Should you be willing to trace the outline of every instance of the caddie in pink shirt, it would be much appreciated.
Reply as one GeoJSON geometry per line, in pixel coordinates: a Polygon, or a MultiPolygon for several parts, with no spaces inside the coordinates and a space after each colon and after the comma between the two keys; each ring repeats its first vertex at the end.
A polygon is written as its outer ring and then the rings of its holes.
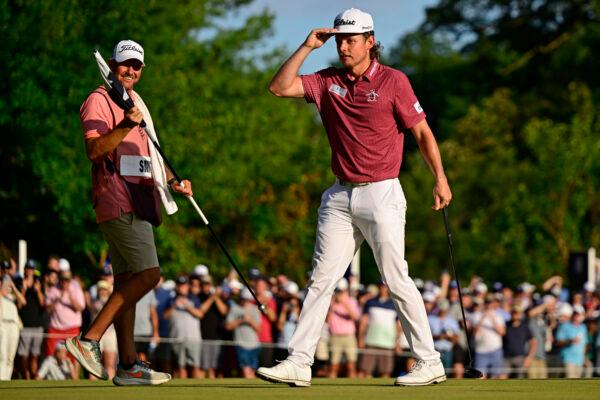
{"type": "Polygon", "coordinates": [[[66,341],[66,348],[88,372],[101,379],[110,379],[101,361],[99,342],[106,330],[114,323],[118,343],[119,363],[113,383],[117,385],[155,385],[165,383],[171,379],[170,374],[155,371],[138,359],[133,336],[136,302],[157,285],[160,278],[160,269],[153,234],[152,225],[158,226],[161,221],[161,202],[169,215],[178,210],[170,195],[169,189],[187,196],[192,196],[192,187],[189,181],[176,182],[171,171],[165,169],[163,161],[148,139],[148,134],[155,134],[151,116],[140,95],[133,90],[140,79],[144,68],[144,49],[140,44],[130,40],[122,40],[115,46],[109,66],[117,81],[122,85],[136,105],[126,112],[114,102],[106,88],[102,86],[93,91],[85,100],[80,109],[80,117],[87,156],[92,164],[92,183],[93,205],[100,230],[109,247],[114,276],[114,289],[107,302],[86,331],[66,341]],[[143,119],[147,125],[144,129],[139,125],[143,119]]]}
{"type": "Polygon", "coordinates": [[[452,196],[443,168],[438,147],[423,110],[404,73],[379,63],[380,44],[375,41],[373,19],[368,13],[352,8],[337,15],[331,28],[314,29],[296,51],[281,67],[272,80],[269,89],[275,96],[302,98],[316,105],[327,133],[331,149],[331,166],[337,181],[323,194],[318,216],[317,236],[313,260],[313,270],[297,327],[289,344],[287,359],[272,368],[259,368],[256,375],[269,381],[287,383],[293,386],[309,386],[316,347],[334,288],[347,269],[355,253],[365,239],[370,245],[384,282],[388,287],[405,334],[417,361],[409,372],[394,381],[397,386],[415,386],[443,382],[446,378],[439,354],[435,349],[422,298],[408,272],[404,251],[404,231],[406,211],[406,201],[399,179],[405,130],[412,133],[435,179],[433,191],[434,210],[440,210],[450,203],[452,196]],[[343,68],[328,68],[309,75],[299,76],[299,69],[310,53],[322,46],[330,37],[335,37],[338,56],[343,68]]]}

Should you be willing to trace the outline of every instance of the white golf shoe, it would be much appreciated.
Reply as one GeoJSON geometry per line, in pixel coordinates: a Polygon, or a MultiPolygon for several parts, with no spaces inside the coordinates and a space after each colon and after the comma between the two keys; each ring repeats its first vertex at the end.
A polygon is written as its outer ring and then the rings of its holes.
{"type": "Polygon", "coordinates": [[[422,386],[440,383],[446,381],[446,377],[444,368],[440,360],[432,361],[417,360],[415,363],[407,374],[396,378],[395,383],[396,386],[422,386]]]}
{"type": "Polygon", "coordinates": [[[291,386],[304,387],[310,386],[311,382],[311,368],[307,366],[302,367],[297,365],[291,361],[286,359],[275,366],[271,368],[262,367],[257,370],[256,375],[260,378],[267,381],[277,383],[285,383],[291,386]]]}

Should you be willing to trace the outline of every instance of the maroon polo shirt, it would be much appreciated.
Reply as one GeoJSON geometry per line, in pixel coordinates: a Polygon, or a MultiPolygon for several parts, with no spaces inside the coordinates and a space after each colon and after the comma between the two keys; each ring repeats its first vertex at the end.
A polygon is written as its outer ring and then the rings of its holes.
{"type": "Polygon", "coordinates": [[[399,71],[380,64],[374,59],[366,72],[357,80],[344,70],[332,67],[301,77],[307,102],[316,104],[328,136],[332,152],[332,171],[339,179],[351,182],[375,182],[398,177],[402,160],[403,138],[403,130],[414,126],[426,117],[413,91],[406,75],[399,71]]]}

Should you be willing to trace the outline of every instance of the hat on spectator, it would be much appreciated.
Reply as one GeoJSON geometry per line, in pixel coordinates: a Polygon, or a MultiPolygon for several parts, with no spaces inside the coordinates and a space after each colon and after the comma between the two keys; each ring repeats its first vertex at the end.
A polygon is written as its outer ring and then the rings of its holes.
{"type": "Polygon", "coordinates": [[[55,347],[55,352],[58,351],[65,349],[66,349],[66,346],[64,341],[61,341],[57,343],[55,347]]]}
{"type": "Polygon", "coordinates": [[[523,307],[521,305],[515,304],[512,308],[512,312],[521,313],[523,312],[523,307]]]}
{"type": "Polygon", "coordinates": [[[366,288],[366,292],[374,296],[377,296],[379,293],[379,289],[377,285],[373,284],[369,284],[366,288]]]}
{"type": "Polygon", "coordinates": [[[3,260],[1,264],[0,263],[0,268],[3,269],[10,269],[11,267],[10,262],[7,260],[3,260]]]}
{"type": "Polygon", "coordinates": [[[535,286],[527,282],[523,282],[518,286],[517,290],[528,294],[533,292],[535,290],[535,286]]]}
{"type": "Polygon", "coordinates": [[[412,280],[415,284],[417,288],[417,289],[422,290],[424,288],[424,284],[423,280],[419,278],[416,278],[412,280]]]}
{"type": "Polygon", "coordinates": [[[260,270],[256,267],[250,269],[249,274],[250,279],[255,280],[255,279],[259,279],[261,276],[260,270]]]}
{"type": "Polygon", "coordinates": [[[106,263],[102,269],[101,275],[106,276],[112,276],[113,274],[112,268],[110,264],[106,265],[106,263]]]}
{"type": "Polygon", "coordinates": [[[200,276],[200,281],[203,283],[212,283],[212,279],[210,275],[206,274],[208,275],[204,275],[200,276]]]}
{"type": "Polygon", "coordinates": [[[210,274],[207,266],[203,264],[198,264],[200,265],[196,265],[193,272],[198,276],[202,276],[210,274]]]}
{"type": "Polygon", "coordinates": [[[484,303],[484,301],[479,297],[475,297],[474,296],[473,301],[476,305],[480,305],[484,303]]]}
{"type": "Polygon", "coordinates": [[[475,292],[484,294],[488,292],[488,288],[486,284],[482,282],[479,282],[475,287],[475,292]]]}
{"type": "Polygon", "coordinates": [[[243,286],[238,280],[230,280],[228,283],[229,288],[233,290],[240,290],[244,287],[243,286]]]}
{"type": "Polygon", "coordinates": [[[72,275],[70,270],[61,270],[59,278],[62,280],[70,280],[72,279],[72,275]]]}
{"type": "Polygon", "coordinates": [[[427,291],[422,294],[422,295],[424,302],[428,302],[431,303],[435,302],[436,298],[436,296],[433,292],[427,291]]]}
{"type": "Polygon", "coordinates": [[[347,290],[349,286],[348,282],[345,278],[341,278],[338,282],[335,290],[338,291],[342,291],[347,290]]]}
{"type": "Polygon", "coordinates": [[[253,300],[253,297],[250,291],[246,286],[241,292],[240,294],[240,298],[244,300],[250,301],[253,300]]]}
{"type": "Polygon", "coordinates": [[[450,306],[449,302],[446,298],[439,300],[437,304],[438,308],[439,311],[443,311],[445,312],[449,310],[450,306]]]}
{"type": "Polygon", "coordinates": [[[161,284],[161,288],[165,290],[170,291],[174,289],[176,284],[175,283],[173,280],[169,279],[169,280],[164,281],[162,285],[161,284]]]}
{"type": "Polygon", "coordinates": [[[105,280],[99,280],[97,283],[97,288],[100,289],[104,289],[109,290],[110,288],[110,284],[105,280]]]}
{"type": "Polygon", "coordinates": [[[187,277],[183,275],[176,278],[176,283],[179,285],[189,283],[189,281],[187,277]]]}
{"type": "Polygon", "coordinates": [[[64,258],[60,258],[62,259],[59,259],[59,267],[60,271],[70,271],[70,264],[68,260],[64,258]]]}
{"type": "Polygon", "coordinates": [[[450,288],[458,288],[458,284],[456,280],[452,280],[449,285],[450,288]]]}
{"type": "Polygon", "coordinates": [[[595,283],[588,281],[583,286],[585,291],[590,292],[594,292],[596,289],[595,283]]]}
{"type": "Polygon", "coordinates": [[[579,304],[575,304],[573,307],[573,313],[581,314],[585,314],[585,310],[583,306],[579,304]]]}
{"type": "Polygon", "coordinates": [[[297,295],[299,291],[299,287],[298,286],[295,282],[291,281],[288,281],[285,286],[284,289],[285,292],[292,296],[296,296],[297,295]]]}
{"type": "Polygon", "coordinates": [[[27,269],[32,269],[37,270],[39,266],[39,263],[36,261],[32,259],[28,259],[24,267],[27,269]]]}
{"type": "Polygon", "coordinates": [[[564,303],[560,306],[559,310],[559,314],[560,316],[564,316],[571,317],[573,313],[573,308],[570,304],[566,303],[564,303]]]}
{"type": "Polygon", "coordinates": [[[498,292],[502,290],[504,286],[503,285],[502,283],[497,281],[493,285],[493,290],[494,292],[498,292]]]}

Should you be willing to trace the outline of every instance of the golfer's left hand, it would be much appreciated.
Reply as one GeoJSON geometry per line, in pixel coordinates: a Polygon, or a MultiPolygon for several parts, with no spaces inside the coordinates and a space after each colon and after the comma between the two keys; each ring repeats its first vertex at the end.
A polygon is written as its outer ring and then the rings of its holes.
{"type": "Polygon", "coordinates": [[[192,185],[190,181],[184,179],[183,181],[179,183],[175,183],[171,186],[172,190],[176,192],[186,196],[189,197],[193,196],[192,185]]]}
{"type": "Polygon", "coordinates": [[[434,204],[432,207],[434,210],[438,210],[442,209],[450,204],[452,198],[452,194],[446,178],[445,177],[437,180],[433,190],[434,204]]]}

